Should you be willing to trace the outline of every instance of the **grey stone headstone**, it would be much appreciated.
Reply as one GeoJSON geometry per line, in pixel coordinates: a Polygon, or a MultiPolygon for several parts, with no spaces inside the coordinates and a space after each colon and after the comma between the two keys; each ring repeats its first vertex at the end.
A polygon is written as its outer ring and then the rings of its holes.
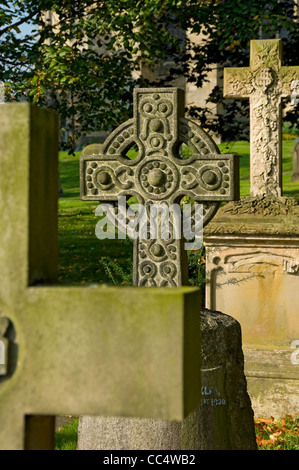
{"type": "Polygon", "coordinates": [[[56,284],[59,243],[57,218],[58,148],[58,116],[54,112],[26,103],[6,103],[1,106],[0,119],[0,156],[1,160],[0,183],[0,255],[1,276],[0,291],[0,340],[5,347],[1,360],[8,366],[6,375],[0,376],[0,450],[53,450],[55,415],[136,416],[182,421],[200,402],[199,358],[200,332],[196,306],[200,304],[200,291],[196,288],[159,289],[109,288],[98,286],[63,286],[56,284]],[[8,358],[5,358],[6,346],[3,337],[9,341],[8,358]]]}
{"type": "Polygon", "coordinates": [[[246,381],[244,374],[244,360],[241,341],[241,331],[239,323],[230,316],[217,312],[204,309],[201,314],[202,346],[202,367],[201,371],[202,385],[202,402],[200,407],[195,411],[182,423],[161,420],[130,418],[108,418],[85,416],[81,418],[79,423],[78,444],[78,450],[256,450],[256,445],[253,415],[250,399],[247,392],[246,381]]]}

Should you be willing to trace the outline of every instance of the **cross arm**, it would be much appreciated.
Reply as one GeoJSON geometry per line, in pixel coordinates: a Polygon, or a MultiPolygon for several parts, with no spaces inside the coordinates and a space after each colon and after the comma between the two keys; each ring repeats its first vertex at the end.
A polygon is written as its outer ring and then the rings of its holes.
{"type": "Polygon", "coordinates": [[[99,155],[98,156],[92,155],[86,156],[82,155],[80,162],[80,192],[82,200],[116,201],[119,196],[129,194],[128,190],[134,190],[134,170],[131,165],[128,164],[128,160],[123,158],[121,155],[117,156],[99,155]]]}
{"type": "Polygon", "coordinates": [[[15,327],[18,349],[17,367],[11,379],[0,384],[0,448],[21,448],[23,444],[24,415],[57,415],[61,414],[84,415],[145,417],[180,421],[200,404],[200,316],[198,312],[200,301],[200,289],[188,287],[176,289],[120,288],[52,286],[54,287],[29,287],[23,300],[9,316],[15,327]]]}
{"type": "Polygon", "coordinates": [[[243,99],[248,98],[252,90],[252,86],[250,80],[252,76],[251,71],[249,67],[234,67],[230,68],[224,68],[224,74],[223,93],[225,98],[234,99],[243,99]]]}
{"type": "Polygon", "coordinates": [[[288,97],[292,95],[292,93],[296,94],[296,97],[299,93],[299,66],[282,66],[279,73],[279,77],[281,82],[282,88],[282,96],[284,97],[288,97]]]}
{"type": "Polygon", "coordinates": [[[135,168],[143,157],[142,146],[138,145],[138,155],[134,158],[129,158],[126,153],[136,145],[136,137],[134,133],[134,119],[129,119],[116,128],[109,136],[103,144],[103,154],[81,155],[80,162],[80,196],[83,201],[89,200],[104,201],[112,202],[117,200],[119,196],[133,195],[138,198],[138,194],[135,193],[135,168]]]}
{"type": "Polygon", "coordinates": [[[178,190],[175,196],[176,198],[181,194],[190,195],[195,201],[208,202],[216,202],[236,200],[239,199],[239,159],[238,155],[220,154],[210,154],[206,156],[193,155],[189,160],[179,167],[180,177],[180,182],[178,190]]]}

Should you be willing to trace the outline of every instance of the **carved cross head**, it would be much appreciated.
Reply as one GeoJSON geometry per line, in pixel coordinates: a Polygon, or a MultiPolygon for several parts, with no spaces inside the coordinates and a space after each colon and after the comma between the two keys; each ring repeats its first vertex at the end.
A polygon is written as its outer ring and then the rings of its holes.
{"type": "Polygon", "coordinates": [[[265,40],[252,40],[250,44],[250,67],[238,67],[224,68],[224,97],[228,98],[241,99],[249,98],[250,102],[250,182],[251,197],[262,196],[280,197],[282,193],[282,141],[281,137],[282,119],[282,110],[281,101],[283,97],[290,97],[296,105],[296,94],[294,90],[299,77],[299,66],[282,66],[282,39],[267,39],[265,40]]]}

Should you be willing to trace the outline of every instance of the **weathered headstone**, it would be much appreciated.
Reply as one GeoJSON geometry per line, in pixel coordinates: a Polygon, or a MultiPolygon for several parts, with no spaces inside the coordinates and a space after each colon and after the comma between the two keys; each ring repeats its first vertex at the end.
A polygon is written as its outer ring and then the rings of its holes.
{"type": "Polygon", "coordinates": [[[293,152],[293,175],[292,173],[291,181],[299,181],[299,139],[297,139],[297,142],[294,147],[293,152]]]}
{"type": "Polygon", "coordinates": [[[243,346],[245,357],[245,371],[254,413],[259,416],[282,416],[298,412],[299,375],[297,366],[292,362],[293,344],[299,337],[299,325],[297,311],[299,287],[299,205],[294,199],[281,197],[281,146],[282,142],[281,121],[281,98],[292,95],[293,82],[298,80],[299,67],[281,67],[281,40],[251,41],[251,68],[234,68],[225,70],[224,94],[230,98],[250,98],[250,153],[251,197],[243,197],[240,201],[228,204],[220,209],[213,221],[209,223],[205,230],[206,262],[206,307],[230,314],[240,322],[242,330],[243,346]]]}
{"type": "Polygon", "coordinates": [[[95,143],[85,146],[82,150],[82,155],[88,155],[97,154],[101,153],[103,145],[100,143],[95,143]]]}
{"type": "MultiPolygon", "coordinates": [[[[204,224],[214,216],[220,201],[238,198],[238,169],[236,156],[220,154],[216,146],[207,134],[194,123],[183,117],[183,95],[180,89],[163,88],[159,89],[136,89],[134,93],[134,119],[128,121],[113,132],[104,144],[102,154],[97,156],[81,156],[81,196],[83,200],[116,201],[119,196],[136,196],[142,204],[176,203],[185,195],[190,196],[194,201],[204,203],[204,224]],[[178,149],[181,142],[193,149],[194,153],[188,160],[180,159],[178,149]],[[134,144],[138,145],[138,157],[131,161],[125,158],[126,152],[134,144]]],[[[232,330],[228,329],[220,349],[220,338],[225,332],[220,325],[223,320],[220,313],[215,321],[217,325],[208,326],[213,316],[212,311],[201,324],[208,342],[202,352],[205,368],[197,374],[205,376],[205,387],[210,395],[202,405],[181,424],[164,420],[151,420],[81,417],[79,424],[78,449],[158,449],[175,449],[242,448],[232,437],[234,425],[229,423],[227,401],[238,410],[246,426],[241,425],[242,445],[249,450],[255,447],[252,413],[244,379],[242,364],[239,360],[242,353],[240,336],[235,336],[236,322],[231,319],[232,330]],[[234,393],[228,392],[227,378],[230,367],[236,372],[234,393]],[[237,346],[233,363],[228,352],[233,343],[237,346]],[[208,335],[214,330],[213,343],[208,335]],[[242,396],[242,405],[237,397],[242,396]]],[[[177,286],[187,283],[186,252],[182,247],[182,240],[176,240],[171,236],[167,243],[161,239],[135,240],[134,251],[134,285],[139,286],[177,286]]],[[[198,320],[200,325],[200,305],[198,305],[198,320]]]]}
{"type": "Polygon", "coordinates": [[[202,395],[201,405],[182,422],[161,420],[133,418],[105,418],[85,416],[79,421],[78,438],[79,450],[229,450],[256,450],[256,445],[253,415],[244,372],[244,361],[242,349],[241,329],[239,323],[231,317],[215,311],[211,311],[204,309],[199,317],[201,323],[202,339],[201,359],[202,363],[201,375],[202,385],[201,391],[202,395]]]}
{"type": "MultiPolygon", "coordinates": [[[[120,196],[135,196],[139,202],[149,208],[154,203],[171,205],[179,202],[185,195],[203,204],[203,225],[211,219],[217,210],[221,201],[229,201],[239,198],[239,184],[238,157],[234,155],[222,155],[213,141],[198,125],[184,117],[184,99],[183,90],[175,88],[160,88],[156,89],[134,89],[134,117],[117,128],[104,143],[102,155],[82,155],[81,160],[81,199],[86,200],[116,202],[120,196]],[[185,160],[180,158],[178,150],[182,142],[193,150],[193,155],[185,160]],[[126,152],[134,144],[138,146],[138,157],[131,160],[126,157],[126,152]]],[[[177,286],[187,284],[187,253],[182,248],[182,239],[175,239],[172,227],[170,227],[170,236],[166,243],[161,239],[154,240],[142,238],[134,239],[134,285],[167,286],[177,286]]]]}
{"type": "Polygon", "coordinates": [[[55,415],[134,416],[180,420],[189,415],[200,403],[200,378],[197,373],[200,363],[200,331],[196,306],[200,301],[199,289],[186,287],[175,289],[127,289],[67,286],[56,285],[58,249],[57,216],[58,172],[58,120],[55,113],[24,103],[10,103],[1,105],[0,120],[0,158],[1,162],[0,183],[0,258],[1,274],[0,295],[1,341],[5,337],[9,345],[6,374],[0,377],[0,449],[48,449],[54,446],[55,415]]]}
{"type": "Polygon", "coordinates": [[[282,41],[278,39],[271,39],[267,40],[253,40],[250,44],[250,67],[230,68],[224,68],[224,96],[228,98],[243,99],[249,98],[250,102],[250,187],[251,197],[266,195],[277,197],[282,195],[282,149],[281,126],[282,122],[281,103],[282,98],[291,97],[292,93],[292,83],[299,79],[299,66],[281,66],[282,56],[282,41]]]}

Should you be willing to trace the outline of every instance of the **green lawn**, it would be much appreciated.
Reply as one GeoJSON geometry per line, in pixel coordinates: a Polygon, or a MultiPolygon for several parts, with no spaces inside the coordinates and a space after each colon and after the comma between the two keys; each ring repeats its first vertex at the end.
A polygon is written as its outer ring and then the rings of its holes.
{"type": "Polygon", "coordinates": [[[76,450],[77,445],[78,433],[78,426],[79,418],[75,418],[75,419],[71,421],[55,432],[55,438],[56,450],[76,450]]]}
{"type": "MultiPolygon", "coordinates": [[[[250,194],[250,172],[249,167],[250,163],[249,152],[249,143],[245,141],[240,142],[234,142],[230,144],[220,144],[219,146],[221,153],[237,153],[240,157],[240,196],[246,196],[250,194]]],[[[283,196],[294,197],[299,200],[299,182],[291,182],[291,176],[293,172],[293,164],[292,160],[293,156],[294,140],[283,140],[283,196]]]]}
{"type": "Polygon", "coordinates": [[[64,194],[59,200],[59,208],[58,215],[60,251],[59,274],[58,279],[60,283],[88,283],[92,282],[112,284],[117,284],[125,281],[119,277],[123,271],[124,275],[131,269],[131,260],[132,244],[130,240],[98,240],[95,235],[95,229],[98,219],[95,215],[95,210],[98,204],[94,202],[81,202],[79,195],[79,151],[73,157],[64,152],[60,152],[60,172],[61,182],[64,194]],[[115,259],[119,273],[109,273],[109,266],[115,259]]]}

